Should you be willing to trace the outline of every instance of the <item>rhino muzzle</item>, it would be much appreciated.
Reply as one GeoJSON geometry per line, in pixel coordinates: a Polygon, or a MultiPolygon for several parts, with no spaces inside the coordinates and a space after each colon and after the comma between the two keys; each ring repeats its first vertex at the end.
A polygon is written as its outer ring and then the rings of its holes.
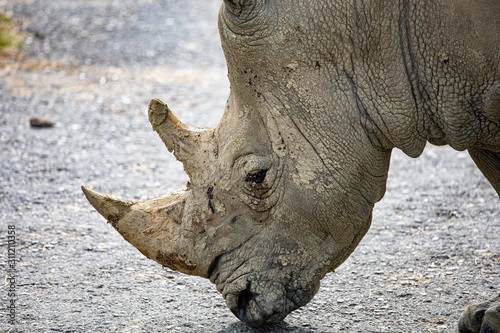
{"type": "Polygon", "coordinates": [[[279,323],[292,311],[308,303],[316,293],[318,289],[304,288],[294,288],[283,276],[274,280],[257,276],[259,275],[250,274],[231,283],[228,287],[229,291],[222,290],[222,293],[226,301],[227,306],[236,317],[250,326],[255,328],[264,325],[274,325],[279,323]]]}
{"type": "Polygon", "coordinates": [[[226,295],[226,303],[233,314],[240,320],[246,323],[251,327],[257,328],[263,325],[272,325],[280,323],[290,311],[285,310],[289,302],[286,297],[283,286],[276,282],[264,282],[265,290],[260,288],[262,283],[247,281],[247,287],[238,293],[226,295]]]}

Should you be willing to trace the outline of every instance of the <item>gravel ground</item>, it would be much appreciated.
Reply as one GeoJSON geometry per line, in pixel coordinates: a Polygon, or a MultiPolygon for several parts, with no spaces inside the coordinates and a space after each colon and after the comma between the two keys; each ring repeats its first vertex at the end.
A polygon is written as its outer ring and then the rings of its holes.
{"type": "Polygon", "coordinates": [[[217,28],[217,13],[220,0],[189,1],[173,0],[16,0],[0,0],[0,11],[14,18],[24,34],[25,47],[17,59],[5,60],[0,75],[0,296],[3,305],[0,315],[0,330],[7,332],[408,332],[456,332],[456,321],[466,304],[492,297],[500,292],[500,230],[498,197],[473,164],[467,153],[429,146],[419,159],[410,159],[398,151],[394,152],[386,196],[375,208],[372,228],[351,257],[335,272],[324,278],[320,292],[311,303],[289,315],[283,324],[254,331],[238,321],[226,307],[222,298],[208,280],[187,276],[165,269],[144,257],[112,229],[87,203],[79,189],[82,184],[125,200],[150,199],[183,187],[186,180],[182,167],[166,150],[147,120],[146,107],[151,98],[158,97],[167,102],[183,121],[195,126],[215,126],[220,118],[229,89],[217,28]],[[9,325],[6,307],[9,303],[8,226],[16,226],[16,325],[9,325]],[[30,127],[29,118],[35,116],[51,120],[56,126],[38,129],[30,127]]]}

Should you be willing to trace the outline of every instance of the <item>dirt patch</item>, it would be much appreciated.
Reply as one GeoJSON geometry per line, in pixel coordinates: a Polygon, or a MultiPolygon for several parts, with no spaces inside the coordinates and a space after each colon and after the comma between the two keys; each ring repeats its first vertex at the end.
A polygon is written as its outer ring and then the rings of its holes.
{"type": "Polygon", "coordinates": [[[21,48],[23,44],[23,34],[21,33],[19,28],[10,17],[7,17],[4,13],[0,12],[0,66],[5,62],[19,54],[21,48]]]}

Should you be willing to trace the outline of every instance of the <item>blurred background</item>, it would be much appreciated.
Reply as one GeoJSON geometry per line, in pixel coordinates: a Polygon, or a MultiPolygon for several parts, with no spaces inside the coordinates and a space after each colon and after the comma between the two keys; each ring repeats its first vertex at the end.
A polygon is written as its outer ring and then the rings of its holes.
{"type": "MultiPolygon", "coordinates": [[[[157,97],[165,101],[182,121],[193,126],[216,126],[230,90],[217,29],[217,14],[221,1],[133,0],[0,0],[0,300],[5,306],[8,302],[7,227],[15,224],[17,235],[16,325],[7,324],[8,312],[4,305],[0,311],[0,331],[11,332],[255,332],[237,321],[225,306],[224,301],[210,282],[172,272],[147,259],[119,236],[87,203],[80,190],[81,184],[124,200],[147,200],[183,187],[187,179],[180,164],[167,151],[147,120],[147,106],[150,99],[157,97]]],[[[463,308],[469,303],[498,294],[500,229],[498,197],[465,153],[430,146],[418,160],[412,160],[395,150],[386,196],[375,210],[372,228],[353,255],[334,273],[327,276],[319,293],[309,305],[291,314],[281,325],[256,331],[266,332],[455,332],[456,322],[463,308]]]]}

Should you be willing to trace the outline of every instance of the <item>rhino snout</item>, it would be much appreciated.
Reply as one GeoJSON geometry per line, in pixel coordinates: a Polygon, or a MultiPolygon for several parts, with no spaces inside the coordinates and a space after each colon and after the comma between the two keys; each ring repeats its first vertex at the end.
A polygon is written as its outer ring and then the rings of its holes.
{"type": "Polygon", "coordinates": [[[266,325],[274,325],[279,323],[291,312],[308,303],[313,297],[317,291],[317,288],[311,288],[310,284],[291,279],[275,271],[269,270],[262,274],[250,272],[236,273],[238,277],[230,276],[226,281],[217,283],[217,288],[222,294],[230,311],[240,320],[254,328],[266,325]]]}
{"type": "MultiPolygon", "coordinates": [[[[226,304],[233,314],[240,320],[255,328],[264,325],[270,325],[277,324],[283,320],[289,312],[296,308],[294,305],[291,310],[287,301],[285,289],[280,283],[264,281],[245,281],[240,285],[245,288],[237,292],[226,294],[226,304]]],[[[236,286],[241,283],[235,282],[236,286]]]]}
{"type": "Polygon", "coordinates": [[[269,315],[257,304],[255,294],[251,292],[249,288],[236,295],[237,301],[237,307],[230,309],[235,316],[239,319],[247,324],[252,327],[259,327],[268,319],[269,315]]]}

